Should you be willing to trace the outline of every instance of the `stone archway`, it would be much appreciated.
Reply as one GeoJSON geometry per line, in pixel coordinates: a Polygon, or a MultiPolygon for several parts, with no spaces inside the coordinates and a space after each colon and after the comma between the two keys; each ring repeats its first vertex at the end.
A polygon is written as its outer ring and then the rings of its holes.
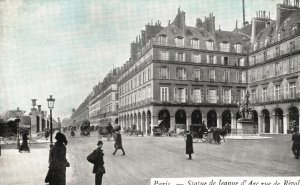
{"type": "Polygon", "coordinates": [[[208,128],[213,127],[217,127],[217,114],[215,110],[210,110],[207,114],[207,126],[208,128]]]}
{"type": "Polygon", "coordinates": [[[150,135],[152,131],[151,124],[151,113],[149,109],[147,112],[147,120],[146,118],[147,122],[147,126],[148,130],[147,129],[147,134],[150,135]]]}
{"type": "Polygon", "coordinates": [[[129,125],[128,123],[129,128],[133,128],[132,127],[134,123],[132,122],[134,121],[133,118],[133,114],[130,114],[129,125]]]}
{"type": "Polygon", "coordinates": [[[252,113],[252,118],[254,122],[254,128],[253,126],[254,132],[254,134],[257,134],[258,132],[258,114],[256,110],[253,110],[252,113]]]}
{"type": "Polygon", "coordinates": [[[186,125],[186,112],[182,109],[178,110],[175,114],[175,123],[177,124],[186,125]]]}
{"type": "Polygon", "coordinates": [[[137,119],[138,117],[137,122],[138,120],[137,125],[137,130],[140,130],[141,132],[141,114],[139,111],[138,115],[137,119]]]}
{"type": "Polygon", "coordinates": [[[200,125],[202,121],[202,115],[200,110],[195,110],[192,112],[191,119],[191,124],[199,124],[200,125]]]}
{"type": "Polygon", "coordinates": [[[142,123],[141,129],[145,134],[146,132],[146,115],[144,111],[142,113],[142,121],[141,119],[142,123]]]}
{"type": "Polygon", "coordinates": [[[263,126],[264,130],[264,133],[270,133],[270,114],[268,110],[267,109],[263,109],[262,112],[262,121],[264,128],[263,126]]]}
{"type": "Polygon", "coordinates": [[[222,128],[224,128],[227,123],[231,125],[231,115],[230,110],[225,110],[222,114],[222,128]]]}
{"type": "Polygon", "coordinates": [[[134,118],[133,123],[135,130],[137,127],[137,115],[138,114],[134,113],[134,118]]]}
{"type": "Polygon", "coordinates": [[[279,108],[276,108],[275,111],[275,116],[274,125],[273,132],[276,133],[284,133],[283,126],[283,110],[279,108]]]}
{"type": "Polygon", "coordinates": [[[296,124],[296,128],[299,132],[299,110],[295,107],[293,106],[288,109],[289,113],[289,123],[287,123],[288,128],[289,130],[289,132],[290,134],[294,123],[296,124]]]}
{"type": "Polygon", "coordinates": [[[170,127],[170,114],[168,110],[166,109],[164,109],[160,111],[158,115],[158,120],[159,126],[163,126],[167,128],[168,130],[170,127]]]}

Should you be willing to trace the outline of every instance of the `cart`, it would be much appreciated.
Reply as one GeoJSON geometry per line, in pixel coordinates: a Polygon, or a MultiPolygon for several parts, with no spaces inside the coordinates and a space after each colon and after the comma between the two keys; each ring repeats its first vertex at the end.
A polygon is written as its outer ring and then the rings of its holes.
{"type": "MultiPolygon", "coordinates": [[[[205,125],[192,124],[191,126],[190,124],[190,132],[189,132],[191,135],[193,139],[194,144],[195,143],[199,141],[200,139],[202,142],[206,142],[207,138],[207,130],[205,126],[205,125]]],[[[186,141],[186,137],[187,133],[185,133],[184,138],[186,141]]]]}

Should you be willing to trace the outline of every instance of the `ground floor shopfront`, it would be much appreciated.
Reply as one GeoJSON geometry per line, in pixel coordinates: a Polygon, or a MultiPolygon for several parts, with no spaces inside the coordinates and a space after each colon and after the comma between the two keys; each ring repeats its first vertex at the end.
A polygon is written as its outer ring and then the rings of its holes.
{"type": "Polygon", "coordinates": [[[299,102],[298,102],[292,101],[294,102],[273,102],[266,104],[262,104],[260,105],[258,104],[254,106],[254,111],[258,116],[258,132],[260,133],[281,134],[287,134],[291,133],[291,130],[293,126],[294,123],[297,129],[299,129],[299,110],[300,106],[299,102]]]}
{"type": "MultiPolygon", "coordinates": [[[[216,127],[223,128],[227,123],[231,125],[232,130],[236,130],[236,120],[240,117],[238,111],[238,107],[232,104],[223,106],[219,105],[218,106],[214,105],[207,104],[203,105],[165,105],[156,104],[120,112],[118,116],[120,125],[123,130],[131,128],[134,124],[138,131],[139,129],[145,133],[152,133],[153,126],[161,125],[165,127],[170,131],[177,131],[177,128],[189,130],[189,125],[194,124],[199,124],[203,122],[207,125],[208,128],[212,127],[216,127]]],[[[255,122],[257,125],[257,118],[255,122]]]]}

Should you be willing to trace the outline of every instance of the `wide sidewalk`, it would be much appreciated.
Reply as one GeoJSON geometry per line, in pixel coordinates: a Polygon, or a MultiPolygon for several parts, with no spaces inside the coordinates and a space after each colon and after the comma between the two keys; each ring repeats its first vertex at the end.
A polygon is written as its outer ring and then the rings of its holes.
{"type": "MultiPolygon", "coordinates": [[[[36,144],[31,144],[31,150],[30,153],[26,152],[19,153],[17,149],[2,149],[0,158],[0,185],[39,185],[44,184],[44,179],[48,169],[49,144],[43,143],[45,144],[37,144],[41,146],[36,147],[32,145],[38,145],[36,144]]],[[[71,171],[69,169],[68,173],[71,171]]],[[[16,147],[11,147],[14,148],[16,147]]]]}

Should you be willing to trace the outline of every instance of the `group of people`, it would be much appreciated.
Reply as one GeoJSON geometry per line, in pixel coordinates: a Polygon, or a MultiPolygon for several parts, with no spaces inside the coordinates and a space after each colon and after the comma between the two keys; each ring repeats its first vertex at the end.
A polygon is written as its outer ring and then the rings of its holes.
{"type": "MultiPolygon", "coordinates": [[[[46,183],[49,183],[49,185],[66,185],[66,168],[71,166],[66,157],[66,146],[68,142],[65,135],[59,132],[55,135],[56,142],[50,151],[49,164],[49,168],[45,180],[46,183]]],[[[100,139],[97,143],[97,147],[92,153],[87,156],[88,161],[93,164],[93,171],[92,171],[95,175],[95,185],[101,185],[102,183],[103,174],[105,174],[104,159],[104,153],[102,149],[103,143],[100,139]]],[[[122,138],[119,129],[116,134],[114,148],[115,146],[115,151],[111,154],[115,155],[118,149],[122,150],[123,154],[121,155],[126,155],[122,143],[122,138]]]]}

